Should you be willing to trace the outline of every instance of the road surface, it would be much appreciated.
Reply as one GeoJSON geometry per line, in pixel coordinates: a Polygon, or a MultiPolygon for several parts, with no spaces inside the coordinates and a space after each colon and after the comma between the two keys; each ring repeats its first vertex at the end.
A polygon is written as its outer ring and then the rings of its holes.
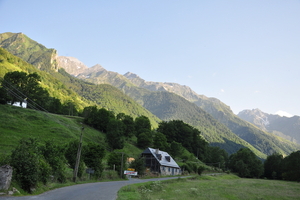
{"type": "Polygon", "coordinates": [[[2,197],[0,195],[0,200],[115,200],[117,197],[117,193],[120,188],[126,185],[145,182],[152,181],[165,180],[172,179],[176,179],[179,177],[170,177],[166,178],[144,179],[132,179],[123,181],[100,182],[94,183],[80,184],[72,186],[65,187],[49,191],[39,195],[33,196],[12,197],[8,196],[2,197]]]}

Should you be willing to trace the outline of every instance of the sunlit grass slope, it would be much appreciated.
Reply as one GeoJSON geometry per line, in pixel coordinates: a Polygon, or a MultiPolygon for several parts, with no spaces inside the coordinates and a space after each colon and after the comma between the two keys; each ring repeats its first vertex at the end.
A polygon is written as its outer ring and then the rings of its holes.
{"type": "MultiPolygon", "coordinates": [[[[82,124],[80,123],[83,119],[79,117],[73,117],[56,115],[43,112],[6,105],[0,105],[0,154],[10,154],[11,150],[17,146],[19,140],[23,138],[27,138],[32,137],[39,139],[41,141],[48,140],[52,140],[56,143],[62,145],[74,139],[79,139],[81,131],[82,124]]],[[[105,138],[104,134],[96,130],[86,126],[83,133],[83,141],[87,143],[88,142],[96,142],[101,144],[105,146],[105,138]]]]}

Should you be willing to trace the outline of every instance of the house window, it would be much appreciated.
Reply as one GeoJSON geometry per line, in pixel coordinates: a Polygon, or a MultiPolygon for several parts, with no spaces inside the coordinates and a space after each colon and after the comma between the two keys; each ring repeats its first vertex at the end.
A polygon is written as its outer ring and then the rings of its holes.
{"type": "Polygon", "coordinates": [[[170,161],[170,156],[165,156],[166,159],[169,163],[170,161]]]}
{"type": "Polygon", "coordinates": [[[162,155],[160,154],[156,154],[157,157],[160,161],[162,159],[162,155]]]}
{"type": "Polygon", "coordinates": [[[171,168],[169,166],[168,170],[170,173],[171,168]]]}

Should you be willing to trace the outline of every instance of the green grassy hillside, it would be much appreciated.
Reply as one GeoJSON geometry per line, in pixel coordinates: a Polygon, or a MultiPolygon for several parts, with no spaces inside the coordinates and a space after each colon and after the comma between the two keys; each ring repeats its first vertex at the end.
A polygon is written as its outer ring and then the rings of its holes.
{"type": "Polygon", "coordinates": [[[25,61],[34,65],[39,69],[48,71],[49,70],[57,70],[58,66],[55,59],[56,57],[56,50],[54,49],[48,49],[44,46],[36,42],[28,37],[22,33],[12,33],[8,32],[0,35],[0,47],[7,49],[8,51],[17,56],[21,58],[25,61]]]}
{"type": "MultiPolygon", "coordinates": [[[[61,145],[66,143],[74,139],[79,139],[81,131],[81,123],[83,119],[79,117],[62,116],[18,107],[7,105],[0,105],[0,150],[0,154],[9,154],[13,148],[17,145],[19,140],[23,138],[27,138],[32,137],[37,138],[40,140],[53,140],[53,142],[61,145]]],[[[86,126],[84,130],[83,139],[84,142],[96,142],[101,144],[105,146],[104,134],[96,130],[86,126]]]]}

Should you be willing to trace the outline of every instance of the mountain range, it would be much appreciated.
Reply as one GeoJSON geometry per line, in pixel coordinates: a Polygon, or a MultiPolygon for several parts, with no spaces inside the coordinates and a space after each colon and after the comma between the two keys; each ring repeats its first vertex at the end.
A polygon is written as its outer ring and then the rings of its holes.
{"type": "MultiPolygon", "coordinates": [[[[77,59],[72,57],[58,56],[56,50],[47,48],[21,33],[4,33],[0,35],[0,46],[5,54],[11,53],[32,65],[39,71],[44,72],[43,77],[47,78],[49,84],[54,82],[62,88],[72,94],[74,99],[81,99],[81,101],[77,101],[78,107],[82,108],[87,105],[96,105],[100,107],[104,107],[117,113],[122,111],[126,114],[130,114],[134,117],[141,115],[148,116],[154,128],[156,127],[160,120],[166,121],[175,119],[183,121],[199,129],[202,135],[211,145],[218,146],[226,150],[230,154],[235,152],[242,147],[247,147],[253,151],[259,158],[265,158],[274,152],[278,152],[286,155],[293,151],[300,149],[300,145],[293,142],[299,139],[291,140],[284,136],[284,138],[279,134],[257,126],[250,121],[243,119],[239,116],[235,115],[229,107],[219,100],[215,98],[210,98],[196,93],[190,87],[174,83],[149,82],[144,80],[134,73],[129,72],[123,75],[106,70],[100,65],[89,67],[77,59]]],[[[5,65],[5,72],[15,70],[18,66],[11,66],[5,65]]],[[[60,93],[65,91],[52,91],[51,95],[61,98],[60,93]]],[[[4,64],[0,64],[1,68],[4,68],[4,64]]],[[[281,132],[286,136],[285,132],[281,132]]]]}
{"type": "Polygon", "coordinates": [[[276,115],[265,113],[258,109],[254,109],[250,110],[244,110],[238,113],[238,116],[242,119],[251,123],[255,125],[259,128],[263,130],[274,134],[291,141],[300,144],[300,117],[298,116],[289,117],[276,115]]]}

